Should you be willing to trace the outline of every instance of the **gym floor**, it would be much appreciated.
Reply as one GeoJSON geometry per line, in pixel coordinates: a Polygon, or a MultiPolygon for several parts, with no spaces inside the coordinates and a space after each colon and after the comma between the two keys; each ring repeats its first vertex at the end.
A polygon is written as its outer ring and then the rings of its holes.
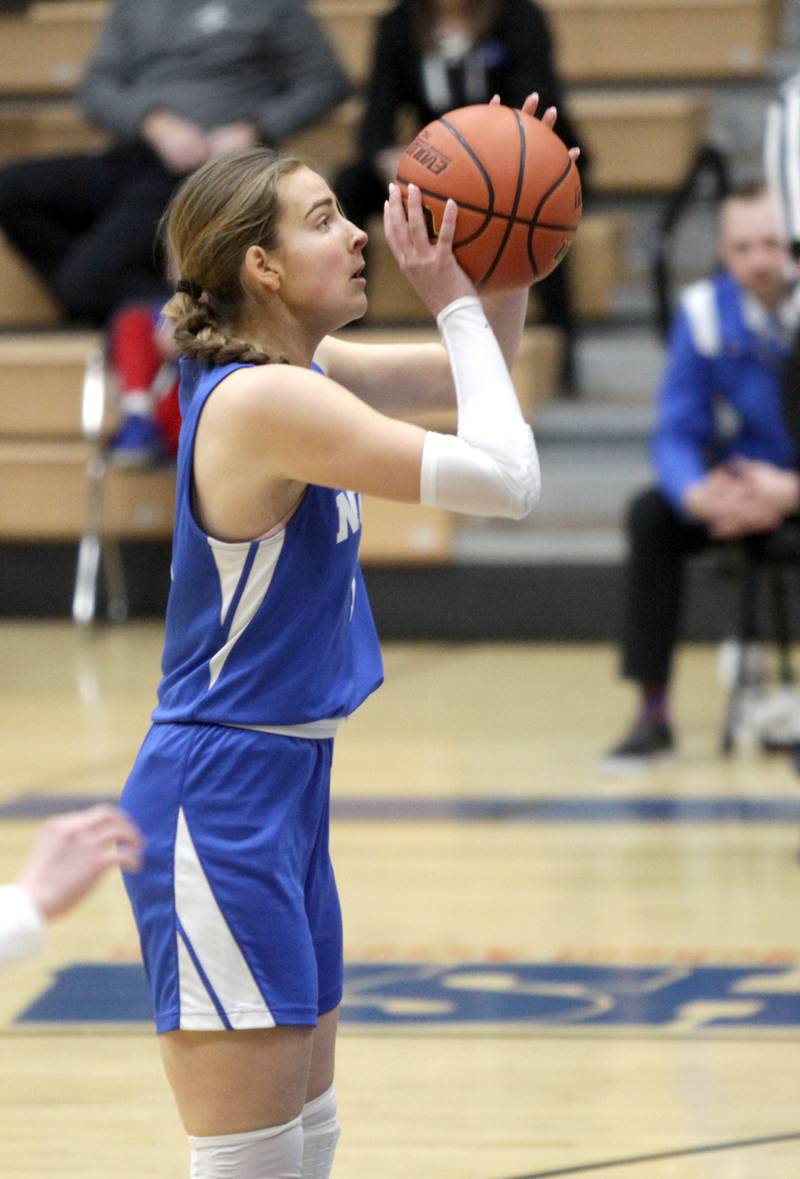
{"type": "MultiPolygon", "coordinates": [[[[800,904],[800,784],[785,759],[742,750],[726,762],[716,753],[723,706],[713,647],[688,647],[681,653],[674,697],[681,752],[675,763],[643,776],[615,780],[598,774],[598,757],[630,721],[632,697],[615,678],[615,652],[602,645],[404,644],[386,648],[386,685],[342,729],[335,762],[333,848],[345,916],[347,977],[337,1083],[343,1133],[334,1170],[336,1179],[512,1179],[594,1175],[609,1179],[795,1179],[800,1169],[800,904]]],[[[188,1173],[188,1148],[160,1069],[132,921],[120,881],[110,877],[81,908],[51,927],[45,957],[6,972],[0,996],[0,1170],[16,1179],[177,1177],[188,1173]]],[[[0,878],[13,878],[43,814],[117,795],[146,729],[157,680],[161,633],[157,624],[139,623],[83,634],[66,623],[2,623],[4,756],[0,772],[0,878]]]]}

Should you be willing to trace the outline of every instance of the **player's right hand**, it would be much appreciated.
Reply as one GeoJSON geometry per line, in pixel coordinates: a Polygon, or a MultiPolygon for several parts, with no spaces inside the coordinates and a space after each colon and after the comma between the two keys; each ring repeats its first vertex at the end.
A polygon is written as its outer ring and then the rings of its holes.
{"type": "Polygon", "coordinates": [[[434,243],[430,241],[422,210],[421,192],[416,185],[409,184],[407,208],[403,204],[400,188],[395,184],[390,184],[389,197],[384,206],[384,228],[386,239],[401,269],[434,316],[457,298],[477,295],[477,288],[458,263],[452,249],[458,210],[455,202],[448,199],[443,216],[438,238],[434,243]]]}

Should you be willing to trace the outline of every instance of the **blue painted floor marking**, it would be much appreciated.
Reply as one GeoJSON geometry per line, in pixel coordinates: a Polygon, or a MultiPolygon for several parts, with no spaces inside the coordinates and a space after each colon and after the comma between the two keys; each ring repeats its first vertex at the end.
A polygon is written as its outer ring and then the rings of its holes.
{"type": "MultiPolygon", "coordinates": [[[[519,797],[496,795],[445,798],[404,796],[370,797],[339,796],[332,799],[332,817],[341,821],[507,821],[539,824],[556,823],[624,823],[633,822],[683,824],[723,822],[785,824],[800,822],[800,795],[798,791],[798,797],[640,795],[628,796],[519,797]]],[[[0,804],[0,820],[36,819],[104,801],[113,802],[117,799],[78,794],[66,796],[52,795],[24,795],[0,804]]]]}
{"type": "MultiPolygon", "coordinates": [[[[796,982],[799,962],[786,966],[692,966],[628,967],[548,963],[461,964],[457,965],[349,963],[346,969],[342,1018],[344,1022],[396,1026],[466,1024],[532,1024],[560,1027],[620,1029],[633,1027],[686,1033],[743,1029],[751,1031],[800,1028],[800,989],[796,982]]],[[[19,1023],[151,1021],[151,1006],[143,970],[139,964],[75,964],[58,971],[49,987],[16,1018],[19,1023]]]]}

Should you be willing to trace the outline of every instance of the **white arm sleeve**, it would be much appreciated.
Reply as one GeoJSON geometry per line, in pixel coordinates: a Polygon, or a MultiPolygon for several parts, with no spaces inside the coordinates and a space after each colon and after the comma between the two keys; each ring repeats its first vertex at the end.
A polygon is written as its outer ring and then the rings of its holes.
{"type": "Polygon", "coordinates": [[[458,403],[458,437],[428,432],[423,448],[420,503],[475,515],[500,516],[519,519],[528,514],[540,496],[540,472],[533,434],[523,417],[504,357],[478,298],[466,297],[453,301],[436,317],[449,357],[458,403]]]}
{"type": "Polygon", "coordinates": [[[0,885],[0,966],[4,966],[25,958],[33,956],[42,949],[44,938],[44,922],[28,893],[17,885],[0,885]]]}

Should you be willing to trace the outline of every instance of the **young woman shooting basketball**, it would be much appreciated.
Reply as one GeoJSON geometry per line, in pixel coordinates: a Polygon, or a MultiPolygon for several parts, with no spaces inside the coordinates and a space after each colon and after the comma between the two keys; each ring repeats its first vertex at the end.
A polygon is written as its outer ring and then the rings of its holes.
{"type": "Polygon", "coordinates": [[[361,255],[367,236],[344,218],[327,183],[303,164],[256,149],[207,165],[187,180],[168,209],[166,236],[181,279],[167,311],[183,354],[183,424],[179,454],[172,588],[168,607],[162,681],[153,723],[124,791],[123,806],[141,825],[147,849],[143,871],[126,879],[141,937],[165,1068],[190,1138],[194,1179],[326,1179],[339,1135],[333,1087],[335,1033],[342,988],[341,918],[328,849],[329,776],[335,727],[382,682],[380,653],[358,564],[361,492],[467,512],[519,517],[530,511],[539,493],[539,469],[533,437],[522,417],[508,372],[521,334],[527,292],[496,296],[483,307],[451,252],[456,209],[449,207],[438,243],[428,242],[417,190],[411,192],[407,216],[395,189],[384,214],[387,237],[404,271],[438,319],[446,347],[374,347],[344,344],[329,334],[364,313],[367,305],[361,255]],[[459,437],[435,435],[380,413],[453,399],[459,402],[459,437]]]}

